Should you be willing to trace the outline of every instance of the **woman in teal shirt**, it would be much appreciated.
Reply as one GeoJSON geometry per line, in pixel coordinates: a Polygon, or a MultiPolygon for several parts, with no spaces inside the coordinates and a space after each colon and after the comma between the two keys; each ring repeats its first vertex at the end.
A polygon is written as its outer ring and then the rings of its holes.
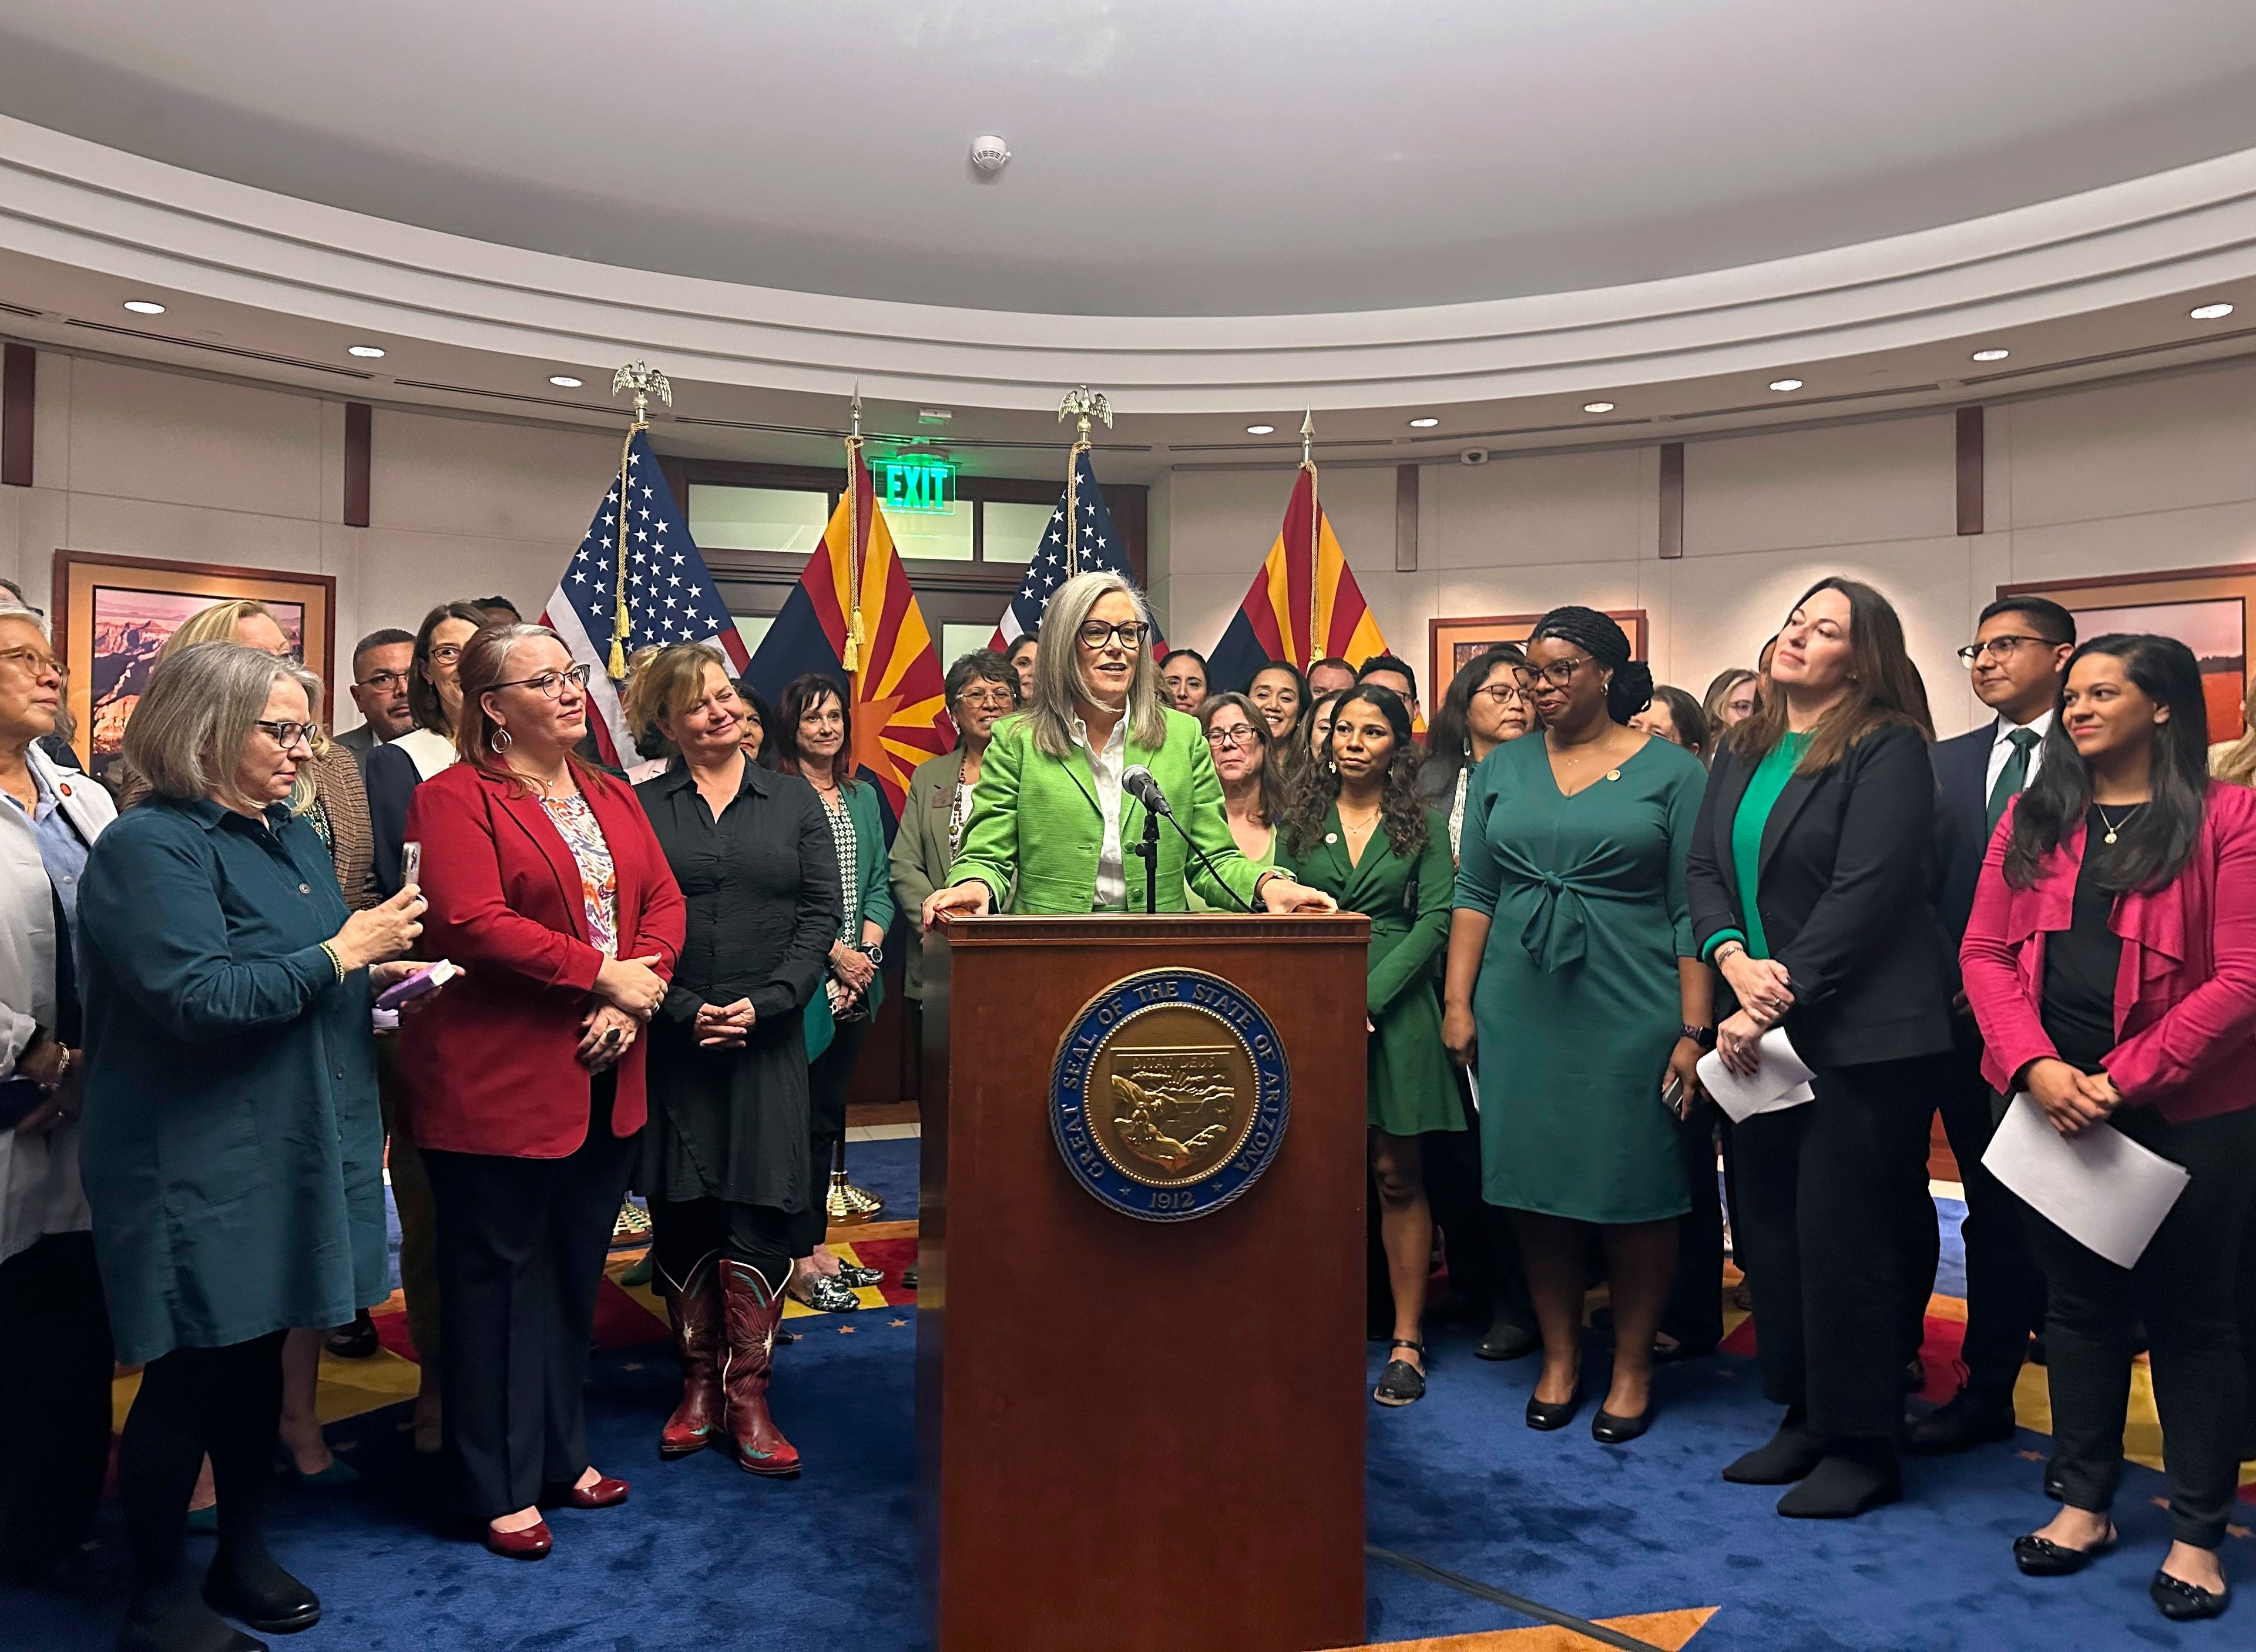
{"type": "Polygon", "coordinates": [[[810,1048],[815,1045],[826,1011],[833,1029],[828,1043],[810,1066],[810,1147],[814,1196],[796,1219],[794,1254],[803,1260],[791,1289],[809,1305],[829,1311],[850,1311],[860,1306],[852,1288],[877,1284],[883,1270],[844,1265],[824,1245],[827,1188],[834,1154],[845,1131],[846,1094],[870,1022],[882,999],[883,944],[897,914],[889,879],[890,863],[877,788],[855,773],[850,714],[843,685],[828,675],[809,673],[791,681],[779,702],[774,742],[779,771],[805,779],[822,805],[838,854],[844,910],[839,935],[831,948],[825,991],[810,1007],[810,1048]]]}
{"type": "Polygon", "coordinates": [[[1389,688],[1366,683],[1341,695],[1323,759],[1311,766],[1287,812],[1281,856],[1302,882],[1371,919],[1366,1008],[1369,1148],[1394,1306],[1394,1331],[1389,1360],[1372,1396],[1383,1404],[1401,1407],[1424,1397],[1426,1383],[1421,1324],[1433,1240],[1433,1223],[1425,1190],[1421,1135],[1465,1128],[1461,1105],[1442,1041],[1432,965],[1447,941],[1454,874],[1445,816],[1421,806],[1415,784],[1420,759],[1406,706],[1389,688]]]}
{"type": "Polygon", "coordinates": [[[152,1652],[179,1646],[241,1645],[212,1606],[268,1633],[303,1629],[319,1619],[320,1600],[267,1554],[259,1518],[281,1405],[284,1333],[344,1324],[385,1296],[384,1222],[370,991],[410,967],[387,965],[418,936],[423,900],[412,886],[377,907],[349,914],[326,847],[286,803],[309,748],[320,680],[292,662],[228,641],[183,647],[157,668],[127,730],[123,756],[149,794],[95,842],[77,902],[88,1053],[81,1169],[118,1359],[146,1367],[119,1447],[120,1488],[134,1550],[136,1587],[120,1646],[152,1652]],[[187,1503],[207,1453],[219,1489],[220,1549],[201,1594],[181,1573],[187,1503]]]}

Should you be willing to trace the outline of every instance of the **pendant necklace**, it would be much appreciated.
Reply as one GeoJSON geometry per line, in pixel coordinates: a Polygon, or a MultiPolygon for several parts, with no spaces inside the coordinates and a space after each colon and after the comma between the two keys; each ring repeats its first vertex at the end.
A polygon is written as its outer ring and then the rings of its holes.
{"type": "Polygon", "coordinates": [[[2106,828],[2103,840],[2105,844],[2112,845],[2118,842],[2119,825],[2126,823],[2143,804],[2133,805],[2120,822],[2110,818],[2104,807],[2095,804],[2094,808],[2101,815],[2103,823],[2106,828]]]}

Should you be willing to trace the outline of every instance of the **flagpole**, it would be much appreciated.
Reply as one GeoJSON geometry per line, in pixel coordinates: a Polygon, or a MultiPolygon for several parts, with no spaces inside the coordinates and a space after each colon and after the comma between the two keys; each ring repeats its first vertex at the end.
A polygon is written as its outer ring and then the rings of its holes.
{"type": "Polygon", "coordinates": [[[857,380],[850,406],[851,428],[846,441],[848,462],[847,484],[849,540],[848,548],[850,608],[842,663],[850,679],[850,698],[858,697],[858,678],[863,667],[862,655],[866,641],[862,600],[864,531],[859,517],[859,481],[864,440],[861,432],[862,405],[857,380]]]}
{"type": "Polygon", "coordinates": [[[1113,425],[1113,414],[1104,392],[1092,392],[1085,384],[1063,397],[1058,416],[1060,423],[1070,415],[1077,420],[1077,435],[1069,450],[1066,498],[1067,519],[1067,578],[1078,575],[1078,477],[1081,456],[1091,448],[1090,434],[1093,419],[1101,419],[1109,430],[1113,425]]]}
{"type": "Polygon", "coordinates": [[[634,415],[623,442],[615,554],[617,561],[617,604],[607,674],[614,682],[623,682],[627,674],[626,643],[631,633],[629,595],[627,533],[630,506],[630,461],[634,436],[648,429],[647,408],[653,392],[671,407],[673,400],[670,383],[663,373],[638,360],[619,368],[615,375],[612,395],[631,390],[634,397],[634,415]]]}
{"type": "Polygon", "coordinates": [[[1321,527],[1317,468],[1312,458],[1313,425],[1312,408],[1305,408],[1301,434],[1303,449],[1300,467],[1309,477],[1311,487],[1309,561],[1310,602],[1310,626],[1307,658],[1302,663],[1302,671],[1311,669],[1326,641],[1322,626],[1322,599],[1319,556],[1321,541],[1321,527]]]}

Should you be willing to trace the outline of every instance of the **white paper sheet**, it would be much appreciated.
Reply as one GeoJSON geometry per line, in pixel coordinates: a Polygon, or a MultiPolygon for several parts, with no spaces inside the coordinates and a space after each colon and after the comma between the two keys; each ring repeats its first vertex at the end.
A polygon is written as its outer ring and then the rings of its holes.
{"type": "Polygon", "coordinates": [[[1753,1075],[1744,1077],[1728,1070],[1716,1051],[1702,1055],[1696,1070],[1709,1094],[1735,1123],[1757,1114],[1804,1104],[1813,1099],[1810,1068],[1801,1061],[1783,1027],[1773,1027],[1761,1036],[1757,1044],[1759,1065],[1753,1075]]]}
{"type": "Polygon", "coordinates": [[[2086,1247],[2124,1268],[2133,1267],[2191,1177],[2183,1168],[2149,1151],[2104,1122],[2073,1138],[2060,1135],[2027,1092],[2017,1092],[1983,1157],[1982,1165],[2034,1210],[2086,1247]]]}

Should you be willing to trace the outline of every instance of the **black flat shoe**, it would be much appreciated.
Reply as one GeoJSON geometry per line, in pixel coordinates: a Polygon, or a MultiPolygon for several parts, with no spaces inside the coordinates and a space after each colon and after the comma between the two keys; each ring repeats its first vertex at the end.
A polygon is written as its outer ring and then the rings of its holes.
{"type": "Polygon", "coordinates": [[[881,1284],[885,1276],[884,1269],[841,1261],[838,1277],[850,1288],[873,1288],[881,1284]]]}
{"type": "Polygon", "coordinates": [[[213,1610],[243,1623],[257,1633],[280,1634],[297,1633],[314,1627],[321,1618],[321,1604],[315,1592],[270,1559],[227,1570],[215,1563],[207,1575],[203,1599],[213,1610]]]}
{"type": "Polygon", "coordinates": [[[1567,1401],[1560,1402],[1545,1402],[1531,1395],[1526,1406],[1526,1421],[1528,1428],[1540,1431],[1555,1431],[1567,1427],[1578,1409],[1583,1394],[1579,1376],[1567,1401]]]}
{"type": "Polygon", "coordinates": [[[122,1626],[115,1643],[118,1652],[270,1652],[266,1643],[243,1634],[217,1615],[201,1601],[191,1596],[182,1599],[159,1617],[141,1620],[130,1616],[122,1626]]]}
{"type": "Polygon", "coordinates": [[[1791,1485],[1809,1474],[1825,1455],[1824,1440],[1791,1411],[1770,1442],[1739,1457],[1722,1471],[1722,1478],[1731,1483],[1758,1485],[1791,1485]]]}
{"type": "Polygon", "coordinates": [[[328,1352],[337,1358],[356,1359],[372,1358],[380,1349],[380,1341],[368,1310],[363,1309],[351,1324],[328,1331],[322,1339],[328,1352]]]}
{"type": "Polygon", "coordinates": [[[1903,1449],[1914,1455],[1947,1455],[1963,1451],[1982,1444],[2008,1442],[2016,1437],[2016,1423],[2011,1398],[2001,1403],[1983,1398],[1963,1387],[1953,1398],[1924,1416],[1908,1423],[1903,1433],[1903,1449]]]}
{"type": "Polygon", "coordinates": [[[1505,1361],[1518,1359],[1539,1350],[1541,1345],[1540,1333],[1500,1311],[1492,1320],[1475,1350],[1477,1357],[1485,1360],[1505,1361]]]}
{"type": "Polygon", "coordinates": [[[1593,1438],[1600,1444],[1616,1445],[1627,1444],[1646,1433],[1651,1423],[1654,1408],[1649,1398],[1645,1410],[1634,1417],[1622,1417],[1611,1413],[1601,1407],[1594,1415],[1590,1431],[1593,1438]]]}
{"type": "Polygon", "coordinates": [[[820,1312],[851,1312],[862,1307],[858,1296],[835,1275],[814,1273],[803,1275],[794,1296],[805,1305],[820,1312]]]}
{"type": "Polygon", "coordinates": [[[1903,1487],[1893,1446],[1863,1444],[1850,1449],[1837,1442],[1814,1468],[1780,1500],[1776,1510],[1782,1517],[1800,1519],[1850,1519],[1900,1500],[1903,1487]]]}
{"type": "Polygon", "coordinates": [[[2106,1536],[2099,1543],[2085,1549],[2070,1548],[2033,1533],[2016,1537],[2013,1545],[2015,1564],[2023,1574],[2033,1577],[2060,1577],[2072,1575],[2116,1547],[2119,1535],[2111,1524],[2106,1536]]]}
{"type": "Polygon", "coordinates": [[[2228,1608],[2231,1592],[2210,1592],[2158,1570],[2149,1585],[2150,1596],[2164,1617],[2174,1621],[2200,1620],[2218,1617],[2228,1608]]]}
{"type": "MultiPolygon", "coordinates": [[[[1424,1398],[1427,1385],[1423,1370],[1404,1359],[1393,1359],[1389,1361],[1373,1391],[1372,1398],[1384,1406],[1403,1407],[1424,1398]]],[[[1397,1338],[1391,1340],[1390,1348],[1407,1348],[1416,1352],[1422,1360],[1426,1356],[1426,1345],[1421,1342],[1397,1338]]]]}

